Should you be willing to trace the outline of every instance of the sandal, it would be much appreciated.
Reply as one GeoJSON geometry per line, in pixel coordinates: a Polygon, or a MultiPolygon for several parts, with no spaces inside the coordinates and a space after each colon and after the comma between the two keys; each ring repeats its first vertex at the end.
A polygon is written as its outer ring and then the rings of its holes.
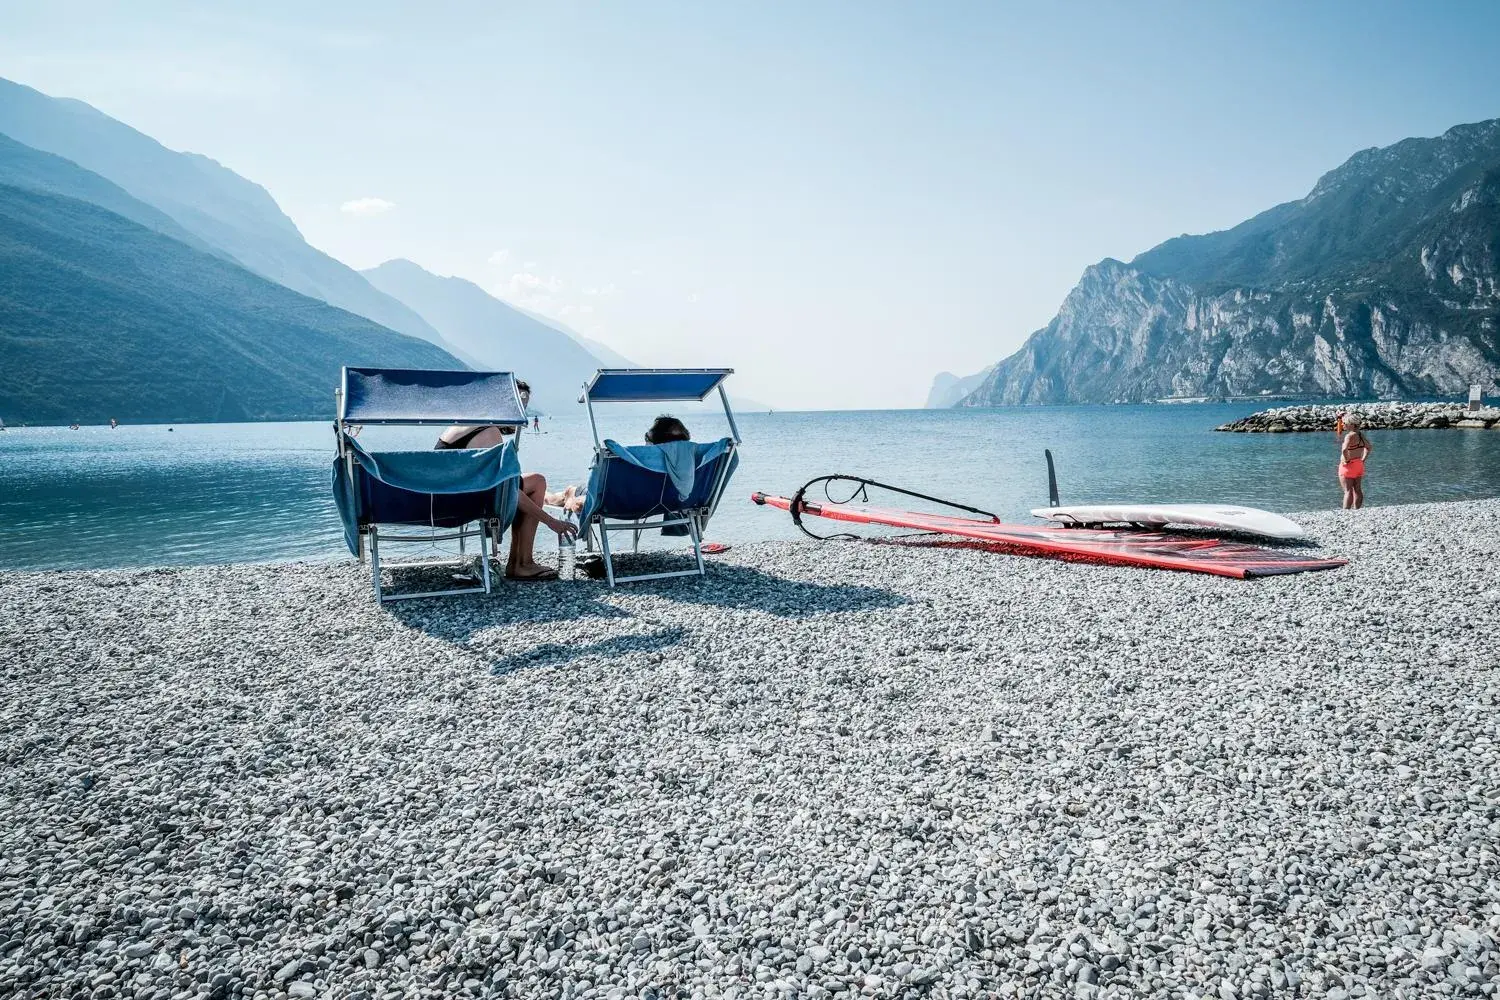
{"type": "Polygon", "coordinates": [[[533,582],[550,581],[559,579],[559,574],[555,569],[543,567],[535,574],[518,575],[506,574],[506,579],[521,582],[533,582]]]}

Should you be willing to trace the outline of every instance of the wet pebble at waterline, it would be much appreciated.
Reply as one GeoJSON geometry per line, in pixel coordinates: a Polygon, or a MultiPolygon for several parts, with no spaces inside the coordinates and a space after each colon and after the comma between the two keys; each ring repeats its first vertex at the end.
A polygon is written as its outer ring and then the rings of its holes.
{"type": "Polygon", "coordinates": [[[1027,559],[924,544],[739,545],[706,579],[607,591],[597,583],[505,585],[497,597],[377,606],[353,563],[0,576],[0,764],[0,995],[180,998],[487,996],[1203,997],[1492,995],[1500,968],[1500,755],[1494,627],[1500,623],[1500,502],[1315,515],[1304,519],[1327,550],[1353,559],[1340,571],[1254,582],[1027,559]]]}

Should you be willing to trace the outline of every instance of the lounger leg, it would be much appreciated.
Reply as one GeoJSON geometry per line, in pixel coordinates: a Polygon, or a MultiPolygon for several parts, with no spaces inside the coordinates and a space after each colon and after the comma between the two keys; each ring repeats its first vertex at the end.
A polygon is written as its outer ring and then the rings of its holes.
{"type": "Polygon", "coordinates": [[[609,542],[609,532],[605,526],[601,524],[599,532],[608,585],[611,589],[616,586],[612,561],[612,555],[609,542]]]}
{"type": "Polygon", "coordinates": [[[706,575],[705,565],[702,556],[701,535],[697,515],[689,515],[689,524],[693,550],[697,566],[699,576],[706,575]]]}
{"type": "Polygon", "coordinates": [[[378,529],[372,524],[369,530],[370,553],[372,570],[372,584],[376,594],[378,603],[383,603],[384,599],[382,591],[378,545],[378,529]]]}
{"type": "Polygon", "coordinates": [[[491,571],[490,562],[488,557],[487,544],[489,538],[493,532],[496,522],[485,521],[481,523],[479,535],[479,558],[482,568],[484,591],[487,596],[491,593],[491,571]]]}

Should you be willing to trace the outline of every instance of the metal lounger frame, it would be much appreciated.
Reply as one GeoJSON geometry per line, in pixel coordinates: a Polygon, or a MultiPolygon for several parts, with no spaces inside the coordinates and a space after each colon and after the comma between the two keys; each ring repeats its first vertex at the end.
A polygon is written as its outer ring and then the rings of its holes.
{"type": "MultiPolygon", "coordinates": [[[[702,537],[704,526],[716,508],[726,486],[734,445],[718,459],[720,465],[707,504],[684,511],[664,512],[661,520],[652,520],[659,515],[652,514],[636,519],[615,519],[596,514],[589,519],[585,543],[589,551],[593,550],[595,534],[597,530],[608,584],[612,588],[618,583],[691,576],[705,576],[706,571],[702,553],[702,537]],[[609,539],[611,532],[628,531],[632,533],[632,551],[639,551],[639,541],[642,531],[655,530],[674,525],[688,525],[695,568],[691,569],[623,576],[616,573],[613,564],[613,552],[609,539]]],[[[621,459],[606,456],[601,460],[616,461],[621,459]]]]}
{"type": "Polygon", "coordinates": [[[489,518],[470,522],[454,530],[413,535],[407,534],[380,534],[379,525],[373,524],[361,527],[359,545],[361,562],[365,561],[367,539],[373,589],[380,603],[417,598],[471,594],[492,594],[492,577],[487,546],[492,541],[499,542],[500,519],[489,518]],[[475,586],[428,591],[385,594],[381,579],[382,562],[379,547],[382,540],[389,544],[428,544],[455,539],[459,541],[459,555],[453,559],[438,559],[387,561],[388,568],[426,568],[445,567],[455,569],[467,569],[475,559],[479,564],[479,573],[475,586]],[[477,536],[479,545],[477,556],[466,554],[466,539],[477,536]]]}
{"type": "MultiPolygon", "coordinates": [[[[492,594],[493,584],[488,548],[499,542],[505,529],[497,517],[473,520],[455,529],[434,530],[421,534],[381,534],[378,524],[361,525],[358,534],[358,559],[362,565],[368,557],[371,567],[372,585],[380,604],[406,599],[473,594],[492,594]],[[460,553],[454,559],[387,560],[386,568],[425,568],[446,567],[456,570],[468,570],[475,558],[480,565],[476,586],[417,592],[386,594],[381,581],[382,562],[379,550],[381,540],[388,544],[426,544],[457,539],[460,553]],[[465,550],[469,537],[478,537],[478,554],[471,557],[465,550]]],[[[351,483],[357,483],[356,461],[352,451],[344,445],[347,431],[344,388],[340,386],[335,392],[337,415],[335,433],[339,457],[346,465],[351,483]]],[[[438,421],[393,421],[383,423],[438,426],[438,421]]]]}
{"type": "MultiPolygon", "coordinates": [[[[657,514],[631,520],[608,518],[601,514],[593,514],[585,528],[585,544],[588,551],[593,551],[596,530],[602,552],[608,586],[613,589],[618,582],[632,582],[690,576],[706,576],[706,571],[702,553],[702,533],[708,519],[716,509],[725,488],[733,454],[742,440],[721,377],[715,388],[723,407],[731,434],[731,446],[721,457],[717,477],[705,507],[667,513],[663,520],[649,520],[657,514]],[[613,553],[609,541],[610,532],[632,531],[632,551],[639,551],[640,532],[681,524],[688,525],[695,563],[694,569],[626,576],[616,575],[613,564],[613,553]]],[[[595,444],[596,461],[620,461],[608,452],[601,441],[589,389],[591,383],[585,385],[580,400],[586,407],[595,444]]],[[[642,375],[673,373],[674,369],[634,369],[642,375]]],[[[719,369],[724,378],[733,373],[733,369],[719,369]]]]}

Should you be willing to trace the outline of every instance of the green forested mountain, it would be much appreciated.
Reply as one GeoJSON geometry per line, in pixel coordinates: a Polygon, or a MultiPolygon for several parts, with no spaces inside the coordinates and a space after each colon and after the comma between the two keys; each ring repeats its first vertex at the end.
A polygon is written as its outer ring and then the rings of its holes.
{"type": "Polygon", "coordinates": [[[32,148],[0,132],[0,184],[70,197],[97,205],[149,229],[174,238],[198,249],[214,252],[211,247],[184,229],[163,212],[136,199],[117,185],[67,159],[32,148]]]}
{"type": "Polygon", "coordinates": [[[133,421],[329,418],[341,364],[452,368],[460,363],[440,349],[264,279],[234,264],[87,201],[0,183],[0,417],[11,423],[99,422],[112,417],[133,421]]]}
{"type": "MultiPolygon", "coordinates": [[[[387,327],[446,347],[439,333],[407,307],[375,289],[353,269],[306,243],[298,230],[265,189],[206,156],[170,150],[152,138],[80,101],[53,97],[19,84],[0,78],[0,131],[15,141],[65,159],[117,185],[135,199],[160,211],[189,233],[262,277],[368,318],[387,327]]],[[[84,193],[64,191],[71,196],[94,200],[84,193]]]]}

